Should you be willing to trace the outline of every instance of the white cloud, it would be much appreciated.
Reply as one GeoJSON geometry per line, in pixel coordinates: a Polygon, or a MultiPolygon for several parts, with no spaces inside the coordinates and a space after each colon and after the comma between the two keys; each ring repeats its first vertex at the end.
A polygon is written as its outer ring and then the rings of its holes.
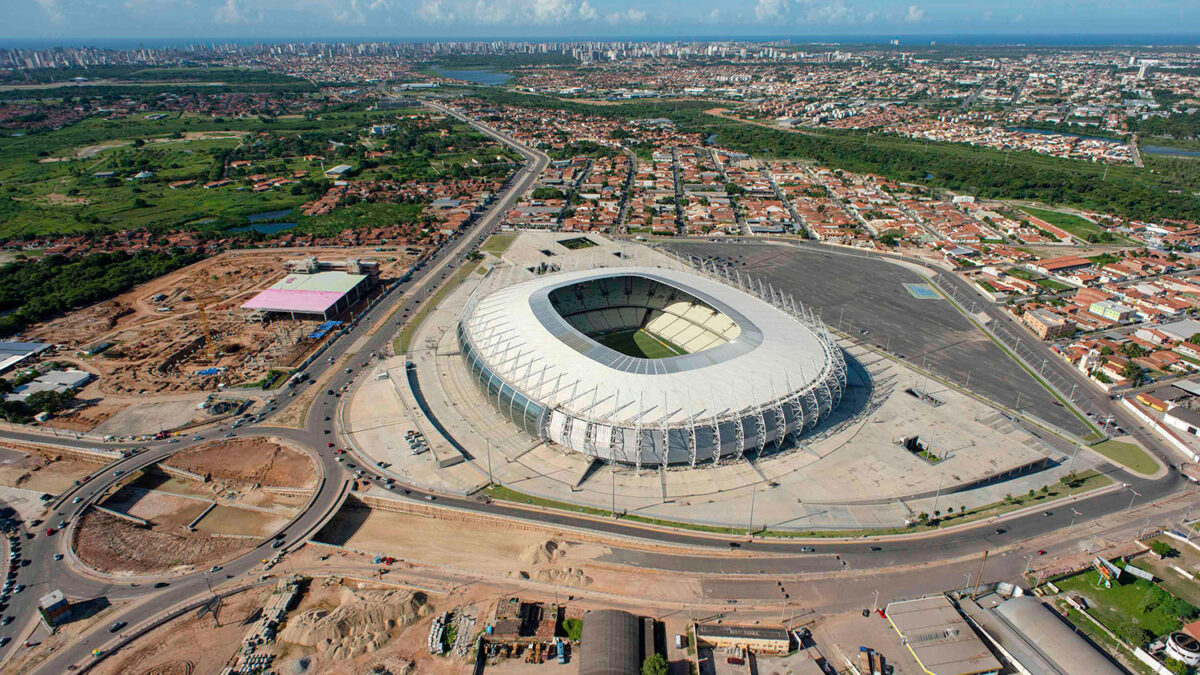
{"type": "Polygon", "coordinates": [[[423,20],[431,23],[440,22],[452,22],[455,17],[454,13],[443,6],[442,0],[426,0],[416,9],[416,15],[423,20]]]}
{"type": "Polygon", "coordinates": [[[1025,15],[1022,13],[1016,15],[1013,19],[1013,23],[1023,23],[1026,19],[1025,15]]]}
{"type": "Polygon", "coordinates": [[[714,8],[710,13],[707,18],[707,22],[715,24],[723,21],[724,17],[723,12],[718,8],[714,8]]]}
{"type": "Polygon", "coordinates": [[[226,0],[226,2],[217,9],[214,16],[214,22],[224,24],[242,24],[257,23],[263,21],[263,15],[261,10],[250,10],[246,8],[237,0],[226,0]]]}
{"type": "Polygon", "coordinates": [[[599,18],[599,14],[588,0],[426,0],[415,10],[415,16],[421,20],[432,23],[499,24],[517,24],[555,25],[578,21],[589,22],[599,18]]]}
{"type": "Polygon", "coordinates": [[[52,23],[59,24],[63,23],[65,18],[60,6],[58,0],[36,0],[36,2],[46,14],[48,18],[52,23]]]}
{"type": "Polygon", "coordinates": [[[624,11],[612,13],[606,16],[606,21],[611,24],[616,25],[623,25],[640,24],[645,22],[647,18],[647,12],[634,8],[630,8],[624,11]]]}
{"type": "Polygon", "coordinates": [[[923,21],[925,17],[925,11],[916,5],[910,5],[907,10],[904,20],[907,23],[919,23],[923,21]]]}
{"type": "Polygon", "coordinates": [[[861,24],[874,22],[881,14],[877,11],[871,11],[865,14],[860,14],[858,10],[843,0],[833,0],[825,5],[813,6],[804,13],[803,20],[808,23],[839,24],[861,24]]]}
{"type": "Polygon", "coordinates": [[[789,10],[789,4],[788,0],[758,0],[755,9],[755,15],[758,21],[763,22],[770,22],[780,20],[786,16],[789,10]]]}

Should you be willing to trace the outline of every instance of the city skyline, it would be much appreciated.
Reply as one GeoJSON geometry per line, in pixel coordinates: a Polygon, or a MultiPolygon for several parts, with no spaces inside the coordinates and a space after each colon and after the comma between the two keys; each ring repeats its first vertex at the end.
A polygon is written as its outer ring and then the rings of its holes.
{"type": "Polygon", "coordinates": [[[302,0],[286,3],[275,0],[90,0],[68,3],[61,0],[38,0],[10,8],[11,26],[22,26],[20,34],[0,38],[8,42],[77,41],[97,38],[230,40],[321,39],[445,40],[464,39],[647,39],[685,36],[700,39],[729,38],[865,38],[886,39],[987,36],[998,42],[1009,36],[1016,41],[1036,36],[1107,36],[1116,41],[1140,42],[1166,33],[1192,43],[1198,25],[1192,4],[1173,0],[1144,3],[1120,2],[970,4],[923,0],[761,0],[739,3],[717,0],[659,2],[651,8],[620,0],[502,0],[490,3],[467,0],[302,0]]]}

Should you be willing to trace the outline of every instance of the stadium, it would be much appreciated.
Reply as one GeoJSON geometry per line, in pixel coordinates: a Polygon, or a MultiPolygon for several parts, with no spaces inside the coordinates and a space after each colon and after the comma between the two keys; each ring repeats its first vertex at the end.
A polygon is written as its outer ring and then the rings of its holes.
{"type": "Polygon", "coordinates": [[[506,285],[480,286],[458,316],[457,337],[462,357],[485,397],[512,423],[534,437],[595,458],[637,466],[716,464],[759,456],[791,446],[839,405],[848,378],[844,354],[822,322],[790,297],[719,270],[682,270],[631,266],[552,273],[506,285]]]}

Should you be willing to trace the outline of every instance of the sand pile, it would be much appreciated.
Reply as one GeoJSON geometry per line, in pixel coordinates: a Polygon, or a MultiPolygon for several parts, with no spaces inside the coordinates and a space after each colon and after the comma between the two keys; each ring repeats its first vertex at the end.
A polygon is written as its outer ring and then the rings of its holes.
{"type": "Polygon", "coordinates": [[[565,547],[555,539],[551,539],[539,544],[534,544],[525,549],[520,556],[520,560],[526,564],[531,565],[538,565],[549,564],[565,555],[565,547]]]}
{"type": "Polygon", "coordinates": [[[343,589],[338,607],[332,611],[318,610],[303,613],[289,619],[279,636],[284,641],[315,648],[334,660],[350,659],[365,653],[376,651],[391,638],[390,632],[398,626],[412,623],[424,613],[425,599],[424,594],[401,591],[376,591],[356,592],[349,589],[343,589]]]}
{"type": "Polygon", "coordinates": [[[550,568],[536,571],[536,580],[544,582],[577,587],[584,587],[590,585],[593,581],[593,579],[585,575],[584,570],[577,568],[550,568]]]}

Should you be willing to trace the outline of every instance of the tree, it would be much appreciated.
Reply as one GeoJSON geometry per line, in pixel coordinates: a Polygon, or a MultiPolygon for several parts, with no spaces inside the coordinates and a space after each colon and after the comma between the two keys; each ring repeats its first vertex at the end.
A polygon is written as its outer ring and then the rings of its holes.
{"type": "Polygon", "coordinates": [[[1151,542],[1150,547],[1152,552],[1161,557],[1172,557],[1178,553],[1172,546],[1162,541],[1156,540],[1151,542]]]}
{"type": "Polygon", "coordinates": [[[1145,629],[1129,621],[1125,621],[1118,626],[1116,632],[1118,636],[1128,643],[1136,646],[1140,646],[1148,642],[1151,637],[1150,633],[1145,629]]]}
{"type": "Polygon", "coordinates": [[[1191,336],[1188,340],[1189,343],[1200,345],[1200,333],[1196,333],[1191,336]]]}
{"type": "Polygon", "coordinates": [[[662,654],[655,653],[646,658],[642,665],[641,670],[641,675],[668,675],[669,669],[668,662],[662,654]]]}
{"type": "Polygon", "coordinates": [[[1125,366],[1122,371],[1123,378],[1129,380],[1134,387],[1142,383],[1145,379],[1145,375],[1143,369],[1134,362],[1130,361],[1125,366]]]}

